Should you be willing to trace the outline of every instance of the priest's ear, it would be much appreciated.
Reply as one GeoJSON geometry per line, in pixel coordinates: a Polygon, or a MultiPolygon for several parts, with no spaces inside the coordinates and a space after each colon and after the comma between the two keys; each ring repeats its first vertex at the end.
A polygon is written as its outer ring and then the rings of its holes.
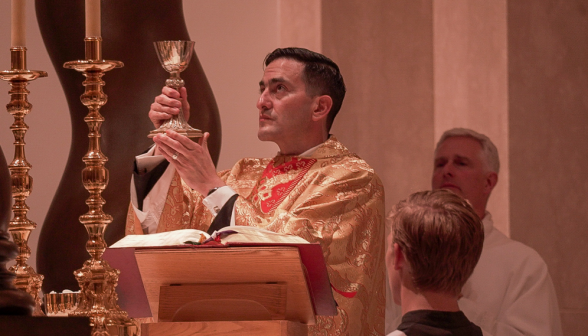
{"type": "Polygon", "coordinates": [[[318,121],[324,119],[325,121],[332,107],[333,103],[332,98],[327,95],[323,95],[315,97],[315,103],[314,108],[312,114],[312,121],[318,121]]]}

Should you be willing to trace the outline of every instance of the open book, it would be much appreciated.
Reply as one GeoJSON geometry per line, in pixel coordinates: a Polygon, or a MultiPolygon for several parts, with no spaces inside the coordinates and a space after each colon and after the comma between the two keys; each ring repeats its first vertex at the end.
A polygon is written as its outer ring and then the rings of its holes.
{"type": "Polygon", "coordinates": [[[212,241],[223,244],[232,243],[277,243],[300,244],[308,244],[308,241],[300,237],[292,235],[277,233],[256,227],[246,226],[227,226],[215,232],[211,235],[203,231],[194,229],[186,229],[167,232],[143,235],[128,235],[109,247],[112,248],[135,247],[175,246],[180,245],[191,244],[195,245],[206,244],[212,241]]]}

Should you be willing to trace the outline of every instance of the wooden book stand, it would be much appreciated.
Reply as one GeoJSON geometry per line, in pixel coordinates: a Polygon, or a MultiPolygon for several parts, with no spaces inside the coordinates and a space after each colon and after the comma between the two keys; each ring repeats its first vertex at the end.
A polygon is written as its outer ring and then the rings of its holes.
{"type": "Polygon", "coordinates": [[[182,335],[307,335],[307,324],[315,324],[315,315],[336,315],[336,310],[321,249],[318,244],[235,244],[230,246],[214,247],[124,248],[107,250],[104,257],[113,267],[121,269],[121,276],[118,289],[120,306],[128,312],[131,317],[149,317],[144,313],[135,313],[141,301],[148,301],[153,323],[142,323],[142,336],[182,335]],[[121,262],[124,253],[133,255],[137,263],[121,262]],[[143,293],[147,300],[139,298],[143,293]]]}

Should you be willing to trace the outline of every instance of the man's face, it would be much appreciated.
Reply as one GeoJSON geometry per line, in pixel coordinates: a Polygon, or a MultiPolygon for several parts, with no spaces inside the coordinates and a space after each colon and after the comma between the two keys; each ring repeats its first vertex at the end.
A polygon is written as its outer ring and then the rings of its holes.
{"type": "Polygon", "coordinates": [[[488,172],[485,163],[482,158],[482,148],[480,143],[476,140],[469,137],[458,136],[446,139],[439,147],[435,155],[432,182],[432,189],[448,189],[468,200],[482,219],[484,215],[486,204],[490,194],[496,182],[496,173],[488,172]]]}
{"type": "Polygon", "coordinates": [[[260,84],[260,96],[257,103],[257,107],[259,111],[259,121],[258,138],[263,141],[273,141],[282,149],[282,143],[296,141],[300,137],[304,137],[304,131],[308,129],[315,100],[306,93],[306,84],[302,81],[304,65],[297,61],[284,58],[276,59],[266,67],[260,84]]]}

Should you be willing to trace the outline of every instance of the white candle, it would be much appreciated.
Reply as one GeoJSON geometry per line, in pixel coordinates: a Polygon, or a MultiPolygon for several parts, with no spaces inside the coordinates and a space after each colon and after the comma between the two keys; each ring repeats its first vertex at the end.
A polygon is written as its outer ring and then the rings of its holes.
{"type": "Polygon", "coordinates": [[[11,47],[22,47],[26,46],[26,27],[25,8],[26,0],[12,0],[11,5],[11,47]]]}
{"type": "Polygon", "coordinates": [[[85,15],[86,33],[86,37],[101,37],[101,30],[100,7],[100,0],[85,0],[85,15]]]}

